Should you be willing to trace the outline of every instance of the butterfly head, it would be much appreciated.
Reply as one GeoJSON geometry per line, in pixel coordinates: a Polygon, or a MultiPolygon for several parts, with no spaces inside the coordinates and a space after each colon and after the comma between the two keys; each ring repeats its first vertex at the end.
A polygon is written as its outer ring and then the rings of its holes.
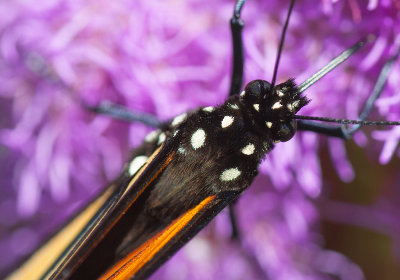
{"type": "Polygon", "coordinates": [[[264,80],[255,80],[247,84],[244,91],[241,96],[243,101],[248,107],[252,107],[254,109],[257,121],[263,125],[274,142],[284,142],[289,140],[294,136],[297,127],[297,123],[293,116],[304,106],[310,101],[299,92],[293,79],[290,79],[274,87],[271,84],[264,80]]]}

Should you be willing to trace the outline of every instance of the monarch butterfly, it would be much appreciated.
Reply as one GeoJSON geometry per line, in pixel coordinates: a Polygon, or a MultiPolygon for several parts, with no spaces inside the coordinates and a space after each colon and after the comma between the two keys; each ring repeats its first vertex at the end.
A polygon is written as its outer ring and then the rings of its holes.
{"type": "MultiPolygon", "coordinates": [[[[282,176],[289,176],[287,175],[282,175],[285,173],[279,173],[279,174],[277,178],[275,173],[271,175],[275,175],[275,178],[274,176],[272,177],[275,181],[280,179],[281,180],[285,180],[285,178],[282,176]]],[[[313,192],[318,191],[319,188],[316,188],[312,189],[308,189],[309,192],[311,192],[311,193],[307,193],[307,195],[312,196],[310,197],[318,195],[318,193],[312,193],[313,192]]],[[[288,189],[287,182],[283,181],[285,182],[275,182],[282,188],[286,188],[287,191],[288,189]]],[[[313,175],[312,174],[308,174],[311,171],[306,168],[298,171],[299,172],[303,172],[307,174],[309,175],[313,175]]],[[[262,17],[262,13],[261,12],[256,14],[260,16],[257,19],[257,21],[263,21],[262,17]]],[[[319,95],[315,96],[312,96],[312,98],[315,102],[316,98],[317,100],[322,97],[319,95]]],[[[291,195],[295,196],[295,197],[289,197],[289,199],[293,199],[296,200],[296,194],[297,195],[301,195],[296,193],[295,193],[291,194],[291,195]]],[[[278,154],[279,154],[280,158],[282,158],[282,153],[283,155],[284,151],[279,152],[279,150],[275,152],[278,154]]],[[[260,3],[256,3],[258,4],[252,8],[255,9],[257,9],[254,7],[260,8],[262,5],[260,3]]],[[[162,89],[157,88],[157,94],[156,96],[158,97],[163,95],[159,94],[158,93],[162,89]]],[[[364,91],[368,92],[371,90],[364,88],[362,94],[366,94],[365,93],[364,91]]],[[[251,66],[249,66],[250,70],[246,72],[250,74],[251,76],[251,70],[252,72],[251,66]]],[[[326,106],[327,105],[333,105],[334,107],[334,104],[329,104],[329,102],[324,102],[326,106]]],[[[264,71],[268,71],[273,67],[267,67],[265,68],[269,68],[268,70],[264,69],[264,71]]],[[[268,72],[264,74],[266,75],[265,76],[269,77],[272,75],[268,75],[268,72]]],[[[153,87],[155,86],[151,84],[148,85],[150,88],[153,87]]],[[[303,185],[301,189],[302,189],[306,188],[307,191],[307,188],[307,187],[303,185]]],[[[303,162],[304,166],[307,166],[306,162],[305,162],[303,162]]],[[[288,40],[289,47],[290,49],[290,40],[288,40]]],[[[276,42],[273,43],[274,47],[276,47],[276,42]]],[[[140,104],[140,100],[136,100],[139,98],[136,98],[135,102],[139,101],[140,104]]],[[[302,178],[301,175],[297,175],[300,179],[302,178]]],[[[285,210],[288,211],[293,211],[293,208],[292,210],[288,209],[285,210]]],[[[170,99],[167,101],[172,102],[174,101],[170,99]]],[[[286,180],[292,181],[291,180],[291,178],[287,179],[286,177],[286,180]]],[[[305,207],[311,207],[310,205],[306,205],[305,207]]],[[[311,155],[307,152],[306,154],[310,156],[311,155]]],[[[138,76],[140,76],[140,73],[137,73],[138,76]]],[[[296,74],[290,73],[292,75],[296,75],[297,73],[296,74]]],[[[183,87],[187,86],[184,83],[183,87]]],[[[249,9],[251,12],[251,5],[249,9]]],[[[169,113],[168,112],[168,111],[164,113],[165,114],[169,113]]],[[[354,41],[354,37],[353,36],[352,40],[354,41]]],[[[249,59],[245,62],[248,63],[249,59]]],[[[281,69],[282,72],[285,72],[283,71],[285,70],[281,69]]],[[[209,104],[202,104],[205,105],[211,105],[209,104]]],[[[112,157],[107,157],[107,159],[111,158],[112,157]]],[[[281,4],[275,4],[279,6],[281,4]]],[[[301,61],[301,57],[296,59],[300,59],[301,61]]],[[[315,69],[319,68],[317,67],[313,68],[315,69]]],[[[185,73],[181,73],[182,76],[185,73]]],[[[273,157],[272,159],[273,163],[274,162],[273,157]]],[[[246,40],[246,42],[249,42],[247,39],[246,40]]],[[[345,48],[341,48],[340,50],[344,49],[345,48]]],[[[312,157],[314,157],[314,161],[315,160],[315,156],[312,157]]],[[[306,158],[305,158],[305,161],[308,159],[306,158]]],[[[306,186],[307,184],[303,182],[306,186]]],[[[303,198],[304,198],[304,196],[300,196],[303,198]]],[[[248,21],[245,18],[246,22],[248,21]]],[[[310,137],[308,136],[303,136],[306,137],[310,137]]],[[[263,185],[264,185],[265,188],[265,182],[263,185]]],[[[230,6],[232,5],[230,2],[230,6]]],[[[298,17],[301,15],[297,15],[298,17]]],[[[281,75],[282,75],[281,71],[280,74],[281,75]]],[[[272,157],[274,156],[272,155],[270,156],[272,157]]],[[[309,164],[313,164],[313,163],[309,163],[309,164]]],[[[251,25],[251,23],[248,24],[251,25]]],[[[226,48],[223,49],[226,50],[226,48]]],[[[330,59],[332,57],[331,55],[330,59]]],[[[188,91],[190,89],[189,87],[188,91]]],[[[302,179],[305,180],[305,178],[302,179]]],[[[287,206],[287,207],[291,208],[288,206],[287,206]]],[[[301,6],[300,9],[301,11],[301,6]]],[[[271,62],[270,65],[272,64],[271,62]]],[[[302,70],[297,70],[300,71],[302,70]]],[[[118,85],[121,86],[123,85],[118,85]]],[[[181,112],[176,112],[179,113],[181,112]]],[[[338,150],[337,146],[336,147],[338,150]]],[[[301,218],[300,216],[299,219],[301,218]]],[[[273,272],[268,272],[271,273],[273,272]]],[[[163,10],[162,8],[161,10],[163,10]]],[[[256,59],[255,61],[257,61],[256,59]]],[[[260,63],[259,61],[258,63],[260,63]]],[[[226,81],[225,83],[227,83],[226,81]]],[[[168,110],[167,108],[166,110],[168,110]]],[[[337,143],[336,145],[338,145],[337,143]]],[[[114,154],[113,156],[115,156],[114,154]]],[[[296,163],[295,165],[297,165],[296,163]]],[[[271,168],[270,166],[269,168],[271,168]]],[[[266,169],[268,169],[267,167],[266,169]]],[[[293,182],[289,182],[291,183],[293,182]]],[[[289,215],[288,213],[287,215],[289,215]]],[[[258,241],[260,241],[259,239],[258,241]]],[[[292,20],[293,22],[293,19],[292,20]]],[[[254,65],[253,66],[254,68],[254,65]]],[[[301,81],[301,78],[300,79],[301,81]]],[[[329,83],[328,84],[329,86],[329,83]]],[[[221,86],[222,88],[222,85],[221,86]]],[[[54,182],[53,183],[54,185],[54,182]]],[[[315,162],[314,163],[315,164],[315,162]]]]}

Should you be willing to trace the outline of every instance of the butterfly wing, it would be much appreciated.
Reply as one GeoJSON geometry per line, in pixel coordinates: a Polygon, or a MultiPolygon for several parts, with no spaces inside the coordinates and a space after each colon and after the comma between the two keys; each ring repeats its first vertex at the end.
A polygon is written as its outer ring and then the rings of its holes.
{"type": "Polygon", "coordinates": [[[207,197],[197,205],[172,222],[158,234],[148,240],[139,247],[129,253],[122,259],[118,262],[104,274],[99,279],[129,279],[134,277],[136,279],[144,279],[148,277],[170,257],[191,239],[195,235],[228,204],[237,197],[238,193],[230,193],[229,195],[222,197],[215,195],[207,197]]]}
{"type": "Polygon", "coordinates": [[[71,271],[75,270],[82,261],[102,240],[110,229],[115,226],[126,211],[130,208],[145,189],[150,186],[152,182],[169,162],[173,154],[169,154],[172,143],[165,143],[153,152],[146,164],[130,177],[125,172],[99,196],[93,201],[66,225],[53,237],[47,242],[18,269],[10,275],[8,279],[26,279],[55,278],[59,276],[62,278],[67,278],[71,271]]]}

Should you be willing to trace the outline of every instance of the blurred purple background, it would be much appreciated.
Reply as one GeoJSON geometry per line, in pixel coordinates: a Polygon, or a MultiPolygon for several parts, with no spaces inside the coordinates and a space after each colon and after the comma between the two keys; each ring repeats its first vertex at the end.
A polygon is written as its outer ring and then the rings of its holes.
{"type": "MultiPolygon", "coordinates": [[[[229,21],[234,5],[233,1],[134,1],[130,0],[106,1],[44,0],[39,3],[28,1],[0,1],[0,272],[6,270],[37,248],[45,238],[86,202],[118,175],[132,148],[139,144],[150,129],[140,124],[127,124],[88,112],[82,107],[84,103],[94,105],[106,100],[126,106],[134,110],[151,113],[164,120],[201,105],[214,105],[222,102],[227,95],[230,76],[231,47],[229,21]]],[[[224,212],[155,274],[154,279],[376,279],[396,279],[400,272],[400,219],[399,164],[397,148],[400,128],[367,128],[355,135],[355,144],[319,136],[312,133],[299,133],[291,141],[277,146],[260,167],[261,174],[237,204],[242,239],[240,244],[229,242],[230,228],[228,217],[224,212]]],[[[303,0],[295,4],[279,70],[278,83],[294,76],[300,83],[339,53],[369,33],[377,34],[376,40],[307,91],[312,103],[301,111],[302,115],[355,118],[369,93],[383,64],[393,51],[400,29],[400,3],[394,1],[324,0],[319,1],[303,0]]],[[[244,37],[246,53],[245,82],[258,78],[269,80],[272,76],[277,47],[289,1],[266,0],[246,2],[242,15],[245,22],[244,37]]],[[[371,119],[400,120],[400,65],[398,61],[391,71],[387,85],[371,119]]]]}

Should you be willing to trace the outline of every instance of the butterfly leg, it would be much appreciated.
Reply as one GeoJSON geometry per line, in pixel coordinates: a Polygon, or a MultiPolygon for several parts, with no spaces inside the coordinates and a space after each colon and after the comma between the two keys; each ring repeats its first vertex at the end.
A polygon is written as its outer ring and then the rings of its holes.
{"type": "Polygon", "coordinates": [[[244,26],[244,22],[240,17],[241,10],[246,0],[238,0],[235,5],[233,15],[230,21],[231,32],[232,36],[233,54],[233,59],[231,83],[230,87],[229,96],[239,94],[242,87],[243,81],[244,56],[242,35],[242,31],[244,26]]]}
{"type": "Polygon", "coordinates": [[[121,120],[128,122],[139,122],[147,125],[153,127],[160,127],[162,123],[154,116],[150,114],[146,114],[142,112],[133,111],[123,106],[119,105],[106,101],[97,106],[91,106],[85,105],[87,109],[96,113],[101,114],[107,115],[113,118],[121,120]]]}
{"type": "MultiPolygon", "coordinates": [[[[233,54],[232,61],[232,72],[230,88],[229,92],[229,96],[235,95],[239,94],[243,84],[244,55],[242,35],[242,31],[244,26],[244,23],[240,16],[241,11],[246,0],[238,0],[235,5],[233,15],[230,21],[230,25],[232,37],[233,54]]],[[[234,209],[234,202],[229,205],[229,212],[231,227],[231,239],[235,240],[239,239],[240,234],[238,229],[237,220],[234,209]]]]}
{"type": "Polygon", "coordinates": [[[229,214],[231,226],[231,239],[234,240],[238,240],[240,235],[239,229],[238,227],[237,220],[234,207],[233,204],[230,204],[228,208],[229,210],[229,214]]]}
{"type": "MultiPolygon", "coordinates": [[[[312,131],[317,133],[322,134],[329,136],[336,137],[344,139],[350,139],[356,131],[360,130],[360,125],[355,125],[351,127],[339,126],[334,126],[321,123],[318,123],[314,121],[310,121],[298,120],[298,130],[312,131]]],[[[363,121],[367,118],[373,107],[375,102],[379,97],[382,92],[388,77],[391,68],[394,63],[398,58],[400,53],[400,48],[399,46],[394,55],[387,60],[382,69],[380,73],[373,89],[358,119],[363,121]]]]}

